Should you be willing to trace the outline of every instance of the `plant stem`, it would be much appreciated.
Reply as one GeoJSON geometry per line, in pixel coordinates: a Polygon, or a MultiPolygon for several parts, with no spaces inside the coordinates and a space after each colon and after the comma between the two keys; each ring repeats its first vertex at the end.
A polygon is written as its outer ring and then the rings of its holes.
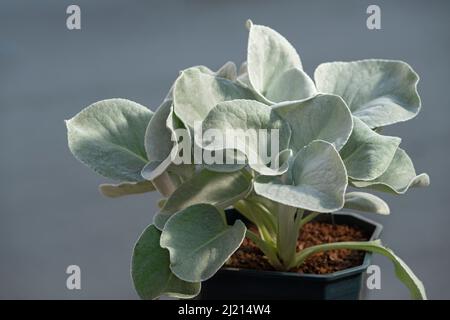
{"type": "Polygon", "coordinates": [[[264,218],[263,214],[259,214],[258,210],[253,206],[251,202],[246,199],[242,199],[237,201],[233,206],[245,217],[250,221],[255,224],[259,232],[262,239],[271,243],[274,244],[274,240],[272,235],[267,226],[263,218],[264,218]]]}
{"type": "Polygon", "coordinates": [[[247,198],[245,201],[247,205],[251,208],[253,215],[257,225],[262,227],[270,235],[270,239],[273,240],[275,239],[276,231],[277,229],[276,220],[273,214],[269,212],[269,210],[262,204],[258,202],[251,200],[247,198]]]}
{"type": "Polygon", "coordinates": [[[162,195],[166,198],[170,196],[176,189],[176,185],[172,180],[168,173],[167,172],[163,172],[163,173],[154,179],[152,181],[155,187],[161,195],[162,195]]]}
{"type": "Polygon", "coordinates": [[[277,239],[277,250],[282,263],[285,270],[291,269],[289,267],[292,263],[295,257],[298,237],[299,230],[295,222],[295,215],[297,208],[292,207],[288,206],[280,205],[282,207],[278,210],[278,214],[277,216],[278,220],[277,239]]]}
{"type": "Polygon", "coordinates": [[[260,238],[258,235],[251,231],[247,229],[246,232],[246,237],[253,241],[258,247],[265,255],[268,259],[271,265],[275,268],[279,270],[283,270],[283,267],[277,256],[276,249],[269,243],[260,238]]]}
{"type": "Polygon", "coordinates": [[[311,221],[317,217],[320,213],[315,212],[311,212],[305,217],[301,219],[298,228],[300,229],[307,223],[311,221]]]}

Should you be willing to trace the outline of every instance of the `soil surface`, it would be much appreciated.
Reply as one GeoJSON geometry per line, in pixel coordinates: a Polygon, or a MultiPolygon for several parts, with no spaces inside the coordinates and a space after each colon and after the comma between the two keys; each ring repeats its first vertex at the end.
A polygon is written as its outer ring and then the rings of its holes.
{"type": "MultiPolygon", "coordinates": [[[[316,222],[310,222],[303,227],[298,239],[297,250],[324,243],[348,241],[365,241],[369,239],[360,228],[343,225],[333,225],[328,223],[316,222]]],[[[360,265],[364,257],[364,252],[360,251],[345,249],[337,249],[318,253],[311,256],[297,269],[290,270],[293,272],[313,274],[325,274],[360,265]]],[[[241,246],[230,258],[226,265],[227,267],[231,267],[247,269],[266,270],[271,271],[275,270],[269,263],[264,255],[254,243],[250,239],[245,238],[241,246]]]]}

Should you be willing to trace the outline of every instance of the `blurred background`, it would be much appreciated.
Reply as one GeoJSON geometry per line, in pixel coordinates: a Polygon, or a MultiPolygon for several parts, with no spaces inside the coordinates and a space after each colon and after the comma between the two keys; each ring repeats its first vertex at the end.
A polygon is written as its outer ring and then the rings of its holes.
{"type": "MultiPolygon", "coordinates": [[[[427,189],[414,189],[402,197],[381,195],[391,205],[392,216],[372,218],[384,224],[383,240],[403,258],[423,281],[431,299],[450,299],[450,246],[449,181],[450,98],[449,91],[449,1],[372,1],[358,0],[336,1],[259,1],[255,0],[199,1],[81,1],[0,1],[0,299],[104,299],[137,299],[131,282],[129,264],[133,244],[156,211],[156,193],[117,199],[104,198],[97,190],[97,185],[106,181],[75,160],[68,150],[64,121],[97,100],[116,97],[128,98],[155,110],[164,97],[179,71],[189,66],[201,64],[216,69],[228,60],[240,63],[245,60],[247,39],[246,18],[270,26],[285,36],[297,49],[301,56],[305,70],[311,75],[317,65],[326,61],[372,58],[401,59],[411,64],[421,77],[419,89],[423,103],[422,113],[412,121],[387,128],[384,133],[403,137],[402,145],[413,159],[418,172],[429,172],[433,184],[427,189]],[[67,290],[65,269],[70,263],[81,266],[81,290],[67,290]],[[66,27],[66,7],[75,3],[81,7],[81,30],[69,31],[66,27]],[[381,30],[368,30],[366,9],[372,3],[381,7],[381,30]]],[[[382,267],[382,289],[368,292],[369,299],[409,299],[408,291],[396,280],[391,263],[381,257],[375,257],[374,262],[382,267]]]]}

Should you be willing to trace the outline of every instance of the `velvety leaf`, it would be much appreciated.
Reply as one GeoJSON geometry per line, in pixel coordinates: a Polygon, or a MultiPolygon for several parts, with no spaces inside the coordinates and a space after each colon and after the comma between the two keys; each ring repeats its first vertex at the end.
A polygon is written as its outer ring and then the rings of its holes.
{"type": "Polygon", "coordinates": [[[201,71],[196,68],[191,68],[182,72],[176,82],[174,90],[174,110],[177,116],[187,125],[192,129],[196,121],[202,121],[213,107],[219,102],[236,99],[253,99],[254,95],[250,90],[238,84],[227,79],[212,75],[201,71]]]}
{"type": "MultiPolygon", "coordinates": [[[[271,159],[276,157],[280,151],[287,148],[290,136],[290,130],[289,125],[273,112],[270,107],[254,100],[233,100],[217,104],[209,113],[203,122],[202,132],[209,130],[216,130],[224,139],[210,139],[213,141],[206,141],[204,139],[198,143],[205,149],[210,150],[219,150],[234,149],[244,153],[249,161],[250,167],[261,174],[270,175],[275,175],[280,174],[287,170],[287,166],[274,166],[272,169],[266,166],[271,159]],[[277,154],[272,157],[271,148],[271,130],[278,129],[278,140],[279,148],[274,152],[277,154]],[[266,143],[260,140],[260,130],[267,130],[267,139],[266,143]],[[265,148],[267,145],[267,150],[260,150],[265,148]],[[268,155],[268,159],[263,158],[268,155]]],[[[201,137],[196,137],[196,141],[200,141],[201,137]]]]}
{"type": "Polygon", "coordinates": [[[234,62],[229,61],[223,65],[216,73],[217,76],[220,77],[233,81],[235,81],[237,77],[237,68],[234,62]]]}
{"type": "Polygon", "coordinates": [[[374,195],[368,193],[360,192],[350,192],[345,194],[345,201],[344,208],[361,211],[375,213],[385,215],[389,215],[390,211],[389,207],[385,201],[374,195]]]}
{"type": "Polygon", "coordinates": [[[150,121],[149,125],[146,131],[145,145],[148,156],[151,161],[142,169],[141,173],[142,177],[148,180],[153,180],[158,177],[166,171],[174,173],[178,175],[184,180],[191,177],[195,168],[194,164],[184,163],[177,165],[173,164],[172,155],[179,151],[181,147],[178,143],[183,143],[183,139],[188,139],[190,146],[192,143],[189,130],[186,130],[186,138],[177,133],[176,129],[186,129],[184,123],[174,114],[172,101],[168,100],[162,104],[153,117],[154,121],[150,121]]]}
{"type": "MultiPolygon", "coordinates": [[[[223,158],[222,163],[204,164],[203,165],[205,168],[211,171],[220,172],[233,172],[238,171],[246,167],[246,158],[244,154],[237,155],[233,156],[227,156],[227,152],[225,149],[223,152],[223,158]]],[[[238,151],[236,150],[231,150],[237,153],[238,151]]]]}
{"type": "Polygon", "coordinates": [[[341,242],[331,243],[309,247],[299,252],[297,258],[297,266],[302,263],[311,255],[318,252],[322,252],[327,250],[342,249],[362,250],[380,254],[390,259],[394,266],[396,275],[399,280],[403,282],[406,287],[410,290],[411,296],[414,299],[426,299],[426,293],[423,284],[419,279],[407,265],[404,261],[397,256],[395,254],[392,250],[383,246],[380,240],[374,240],[376,241],[358,242],[341,242]]]}
{"type": "Polygon", "coordinates": [[[239,69],[238,74],[236,81],[246,88],[252,88],[248,75],[248,71],[247,67],[248,67],[247,61],[246,61],[242,63],[239,69]]]}
{"type": "Polygon", "coordinates": [[[68,133],[68,142],[70,150],[76,158],[96,172],[106,177],[121,181],[139,181],[144,180],[139,173],[147,161],[144,145],[145,130],[153,114],[149,109],[137,103],[123,99],[110,99],[97,102],[91,105],[66,122],[68,133]]]}
{"type": "Polygon", "coordinates": [[[167,120],[171,112],[172,104],[172,100],[167,100],[158,108],[150,121],[146,130],[145,137],[145,147],[149,161],[160,161],[165,160],[169,156],[174,144],[172,140],[172,132],[167,126],[167,120]]]}
{"type": "Polygon", "coordinates": [[[385,172],[391,162],[398,147],[402,139],[395,137],[381,135],[375,132],[355,116],[354,118],[354,125],[352,133],[349,140],[340,153],[346,167],[349,178],[360,180],[372,180],[378,177],[385,172]]]}
{"type": "Polygon", "coordinates": [[[231,205],[235,202],[244,197],[250,192],[252,186],[250,179],[246,177],[244,171],[233,172],[227,173],[215,172],[204,169],[191,179],[180,185],[168,199],[161,212],[154,216],[154,224],[162,231],[166,222],[173,214],[183,209],[195,204],[202,203],[212,204],[220,208],[225,208],[231,205]]]}
{"type": "MultiPolygon", "coordinates": [[[[188,69],[196,69],[200,71],[201,72],[208,74],[215,75],[215,72],[208,68],[208,67],[201,65],[197,65],[199,66],[194,66],[188,69]]],[[[172,100],[173,102],[173,93],[176,82],[176,80],[172,85],[168,93],[163,101],[163,103],[167,101],[168,100],[172,100]]]]}
{"type": "MultiPolygon", "coordinates": [[[[247,53],[247,66],[250,85],[256,92],[265,97],[270,92],[270,88],[282,74],[292,69],[297,69],[302,70],[302,66],[300,58],[295,49],[284,37],[275,31],[268,27],[260,25],[254,25],[250,20],[248,21],[249,35],[247,53]]],[[[272,97],[281,96],[278,90],[272,97]]],[[[278,83],[275,87],[280,88],[282,84],[278,83]]],[[[299,86],[298,90],[303,89],[299,86]]],[[[286,77],[293,77],[291,75],[286,77]]]]}
{"type": "Polygon", "coordinates": [[[370,181],[365,181],[349,180],[353,186],[362,188],[367,187],[380,191],[399,194],[403,194],[411,187],[425,187],[429,185],[430,182],[428,174],[423,173],[417,176],[413,164],[411,160],[404,150],[398,148],[394,156],[394,157],[386,171],[379,177],[370,181]]]}
{"type": "Polygon", "coordinates": [[[290,143],[290,147],[296,152],[314,140],[323,140],[332,143],[339,151],[348,139],[352,131],[353,126],[351,113],[346,105],[340,97],[332,95],[318,95],[314,97],[303,101],[287,102],[278,104],[273,106],[273,110],[284,120],[289,123],[292,133],[290,143]]]}
{"type": "Polygon", "coordinates": [[[302,70],[297,68],[293,68],[286,71],[276,78],[271,81],[264,95],[270,103],[274,103],[286,101],[294,101],[306,99],[316,95],[317,91],[314,83],[310,77],[302,70]]]}
{"type": "Polygon", "coordinates": [[[100,192],[104,195],[108,197],[114,198],[134,194],[138,194],[150,192],[154,191],[155,189],[154,185],[149,181],[142,181],[137,183],[129,182],[123,182],[119,184],[101,184],[99,187],[100,192]]]}
{"type": "Polygon", "coordinates": [[[149,181],[155,180],[157,178],[161,175],[166,172],[166,171],[172,163],[171,159],[172,158],[168,157],[165,160],[161,161],[153,161],[146,164],[143,168],[141,172],[141,176],[145,179],[149,181]]]}
{"type": "Polygon", "coordinates": [[[180,279],[172,273],[169,267],[170,262],[168,250],[160,247],[160,238],[161,232],[151,225],[142,233],[133,250],[132,267],[132,278],[137,292],[142,299],[154,299],[162,295],[167,295],[179,298],[194,298],[200,291],[201,283],[187,282],[180,279]]]}
{"type": "Polygon", "coordinates": [[[351,62],[332,62],[319,65],[315,72],[315,82],[319,92],[337,94],[345,100],[353,114],[359,118],[372,128],[384,126],[411,119],[419,112],[421,105],[420,98],[417,91],[418,76],[409,65],[401,61],[379,60],[362,60],[351,62]]]}
{"type": "Polygon", "coordinates": [[[344,196],[347,185],[347,178],[344,165],[336,149],[328,142],[316,140],[310,143],[298,152],[292,164],[289,168],[290,179],[281,179],[277,177],[258,176],[254,184],[254,189],[256,193],[273,201],[290,206],[317,212],[330,212],[338,210],[342,208],[344,204],[344,196]]]}
{"type": "Polygon", "coordinates": [[[245,61],[240,65],[238,73],[238,77],[243,75],[248,74],[247,65],[248,67],[247,61],[245,61]]]}
{"type": "Polygon", "coordinates": [[[184,280],[193,282],[206,280],[213,276],[221,266],[225,263],[235,250],[237,250],[244,239],[246,228],[243,222],[238,220],[231,226],[227,225],[224,215],[214,206],[207,204],[198,204],[189,207],[177,213],[168,220],[162,233],[160,243],[163,248],[167,248],[170,252],[171,270],[180,278],[184,280]]]}

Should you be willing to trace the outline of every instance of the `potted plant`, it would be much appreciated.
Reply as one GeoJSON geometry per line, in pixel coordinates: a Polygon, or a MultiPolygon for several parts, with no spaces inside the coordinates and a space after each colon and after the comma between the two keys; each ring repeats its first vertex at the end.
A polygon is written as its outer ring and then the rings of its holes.
{"type": "Polygon", "coordinates": [[[412,298],[425,299],[425,288],[409,267],[379,240],[380,226],[364,217],[337,212],[347,209],[389,215],[389,207],[382,199],[365,191],[373,190],[403,195],[409,188],[429,185],[428,174],[417,175],[411,160],[400,146],[401,139],[381,134],[382,127],[411,119],[420,111],[421,103],[417,90],[418,76],[409,65],[401,61],[375,60],[323,63],[316,69],[313,80],[303,71],[300,57],[288,41],[274,30],[248,21],[249,36],[247,59],[238,72],[234,63],[228,62],[216,72],[199,65],[182,71],[159,108],[154,113],[140,104],[124,99],[111,99],[94,103],[66,122],[69,148],[76,158],[101,175],[119,181],[116,185],[100,185],[101,192],[110,198],[158,190],[162,196],[154,222],[144,230],[133,249],[132,276],[137,293],[146,300],[165,295],[181,298],[308,298],[321,299],[358,298],[362,273],[369,264],[370,254],[363,255],[360,251],[384,255],[393,262],[397,276],[410,290],[412,298]],[[268,153],[266,158],[260,154],[261,145],[268,153]],[[270,139],[258,133],[264,131],[271,133],[270,139]]]}

